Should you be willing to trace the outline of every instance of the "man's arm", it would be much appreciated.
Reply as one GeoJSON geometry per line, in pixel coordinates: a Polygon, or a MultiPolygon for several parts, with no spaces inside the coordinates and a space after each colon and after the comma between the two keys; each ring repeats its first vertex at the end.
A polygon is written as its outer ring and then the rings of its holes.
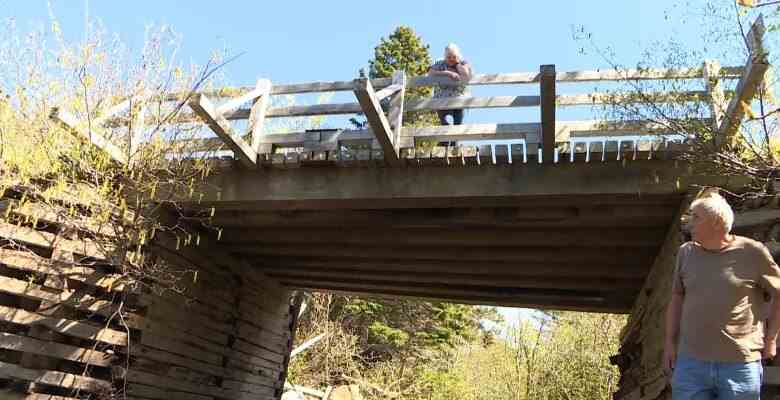
{"type": "Polygon", "coordinates": [[[679,336],[681,313],[682,315],[682,306],[684,298],[684,294],[673,290],[670,301],[667,307],[666,314],[663,367],[668,372],[674,369],[676,361],[677,345],[679,336]]]}
{"type": "Polygon", "coordinates": [[[428,72],[429,77],[430,76],[443,76],[448,77],[454,80],[460,79],[460,76],[454,72],[445,70],[437,70],[431,67],[428,72]]]}
{"type": "Polygon", "coordinates": [[[762,354],[762,358],[769,359],[774,358],[776,355],[777,339],[778,331],[780,331],[780,301],[778,301],[778,293],[773,293],[771,303],[771,308],[769,312],[766,332],[764,342],[764,348],[762,354]]]}

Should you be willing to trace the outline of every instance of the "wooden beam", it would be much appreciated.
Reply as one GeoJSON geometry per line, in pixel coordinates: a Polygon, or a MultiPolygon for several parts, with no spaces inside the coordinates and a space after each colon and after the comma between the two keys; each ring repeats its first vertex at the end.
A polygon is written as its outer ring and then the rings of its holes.
{"type": "Polygon", "coordinates": [[[428,299],[435,299],[461,303],[549,309],[565,309],[581,311],[612,312],[625,312],[629,309],[632,298],[625,295],[613,295],[609,293],[552,291],[544,292],[529,290],[470,290],[458,288],[432,288],[421,285],[403,287],[381,283],[364,283],[351,281],[297,280],[293,281],[283,280],[282,284],[292,287],[353,293],[374,294],[389,296],[399,296],[428,299]],[[619,297],[622,301],[613,298],[619,297]]]}
{"type": "Polygon", "coordinates": [[[723,88],[721,84],[720,72],[721,66],[717,60],[706,60],[703,65],[703,77],[706,90],[710,99],[710,114],[712,131],[717,132],[723,118],[725,99],[723,88]]]}
{"type": "Polygon", "coordinates": [[[21,380],[75,390],[79,390],[94,393],[105,391],[111,389],[111,383],[107,381],[99,379],[56,371],[28,369],[18,365],[5,362],[0,362],[0,377],[21,380]]]}
{"type": "MultiPolygon", "coordinates": [[[[556,74],[556,81],[561,82],[590,82],[624,80],[655,80],[678,79],[694,79],[702,77],[702,70],[697,68],[667,69],[649,68],[651,69],[597,70],[591,70],[560,72],[556,74]]],[[[354,91],[354,81],[324,81],[274,85],[271,95],[342,91],[354,91]]],[[[519,84],[539,84],[540,74],[536,72],[516,72],[514,73],[486,74],[476,75],[467,83],[471,85],[496,85],[519,84]]],[[[452,83],[448,78],[441,78],[424,76],[409,77],[407,87],[411,88],[452,83]]],[[[227,97],[225,93],[236,93],[240,95],[255,90],[253,86],[225,88],[202,92],[207,96],[216,97],[227,97]]],[[[739,78],[743,70],[742,66],[723,67],[720,75],[725,79],[732,79],[739,78]]],[[[373,87],[380,89],[392,85],[392,78],[379,78],[370,80],[373,87]]],[[[171,93],[165,99],[171,101],[179,100],[182,94],[178,93],[171,93]]]]}
{"type": "Polygon", "coordinates": [[[265,153],[270,153],[272,150],[272,146],[261,146],[264,133],[264,124],[267,110],[270,103],[270,93],[272,86],[269,80],[262,79],[257,81],[257,88],[261,89],[259,95],[255,100],[250,110],[249,120],[249,124],[251,135],[251,147],[258,155],[265,153]]]}
{"type": "Polygon", "coordinates": [[[751,52],[735,91],[735,96],[731,99],[715,136],[716,146],[733,146],[744,116],[750,107],[767,70],[769,66],[763,47],[763,34],[765,30],[763,23],[763,18],[759,17],[754,23],[750,30],[751,52]]]}
{"type": "Polygon", "coordinates": [[[376,96],[378,100],[382,100],[396,93],[402,89],[403,85],[395,83],[392,84],[376,92],[376,96]]]}
{"type": "Polygon", "coordinates": [[[368,79],[357,79],[355,82],[355,94],[363,112],[366,116],[368,123],[371,128],[383,151],[385,161],[391,165],[400,166],[402,164],[399,158],[399,152],[398,143],[393,143],[393,132],[370,82],[368,79]]]}
{"type": "Polygon", "coordinates": [[[216,113],[223,115],[238,108],[249,101],[253,101],[269,92],[271,85],[269,80],[265,79],[259,79],[257,82],[256,87],[251,91],[230,100],[216,108],[216,113]]]}
{"type": "Polygon", "coordinates": [[[556,97],[555,78],[555,65],[542,65],[540,68],[540,83],[541,123],[542,161],[551,165],[554,161],[555,135],[555,101],[556,97]]]}
{"type": "Polygon", "coordinates": [[[307,280],[313,280],[320,279],[334,281],[349,279],[358,279],[368,282],[394,282],[402,285],[406,283],[423,283],[436,284],[446,287],[450,285],[457,285],[463,287],[499,287],[577,290],[583,289],[590,290],[605,290],[620,289],[639,290],[644,282],[644,277],[633,279],[618,279],[608,276],[592,278],[538,277],[515,277],[503,275],[454,274],[386,271],[366,271],[346,269],[305,269],[287,266],[281,266],[276,268],[260,267],[268,276],[280,280],[291,281],[296,279],[307,280]]]}
{"type": "MultiPolygon", "coordinates": [[[[547,223],[556,228],[582,226],[603,226],[597,221],[604,220],[611,226],[632,227],[632,221],[642,219],[662,221],[651,226],[666,225],[676,211],[676,205],[648,205],[616,204],[593,207],[587,205],[496,208],[469,208],[382,210],[323,210],[311,211],[305,210],[276,212],[272,211],[253,211],[235,212],[217,209],[209,221],[213,225],[228,229],[233,228],[318,228],[339,226],[344,227],[426,228],[505,227],[528,227],[547,223]],[[617,224],[621,220],[627,221],[625,225],[617,224]]],[[[193,215],[195,219],[209,216],[203,216],[193,215]]]]}
{"type": "Polygon", "coordinates": [[[515,246],[519,249],[527,247],[543,246],[553,243],[557,246],[566,247],[570,246],[577,247],[605,246],[622,247],[656,247],[666,232],[665,228],[657,229],[617,229],[613,230],[573,228],[562,231],[558,229],[538,230],[497,228],[442,229],[438,228],[413,228],[403,229],[362,227],[360,228],[335,226],[330,228],[313,228],[307,229],[279,227],[271,230],[261,229],[234,229],[222,231],[221,243],[232,244],[265,243],[335,244],[340,243],[357,245],[379,243],[392,246],[397,245],[474,246],[496,247],[515,246]]]}
{"type": "Polygon", "coordinates": [[[242,166],[253,170],[256,166],[257,153],[233,130],[230,124],[222,115],[217,113],[211,102],[204,96],[196,93],[190,100],[189,103],[194,112],[204,120],[209,126],[230,148],[238,158],[242,166]]]}
{"type": "MultiPolygon", "coordinates": [[[[703,175],[682,162],[654,160],[636,160],[624,165],[617,163],[590,163],[587,168],[571,163],[530,168],[521,164],[504,165],[500,168],[418,168],[412,173],[394,169],[375,169],[300,168],[276,174],[266,174],[258,180],[258,172],[229,169],[210,176],[196,188],[204,195],[200,202],[185,196],[174,197],[184,207],[195,202],[201,207],[215,206],[244,209],[267,210],[275,209],[406,208],[493,207],[544,203],[553,205],[567,199],[569,205],[574,197],[580,201],[587,201],[586,197],[593,196],[611,203],[619,199],[632,198],[637,201],[648,200],[654,196],[682,195],[690,184],[729,187],[733,190],[749,181],[743,176],[703,175]]],[[[167,187],[161,187],[161,193],[167,193],[167,187]]]]}
{"type": "Polygon", "coordinates": [[[397,273],[425,273],[435,275],[452,275],[501,276],[519,278],[587,278],[610,277],[616,279],[644,279],[651,265],[642,265],[635,263],[628,263],[616,258],[610,261],[595,262],[590,264],[579,262],[556,263],[550,262],[514,262],[502,260],[479,261],[471,260],[441,260],[395,259],[397,258],[379,259],[344,257],[298,257],[277,256],[273,257],[254,258],[251,267],[261,269],[294,269],[327,271],[336,270],[347,270],[368,272],[377,271],[389,271],[397,273]]]}
{"type": "Polygon", "coordinates": [[[373,259],[459,261],[498,261],[522,263],[568,263],[589,264],[622,262],[626,265],[640,265],[651,262],[656,253],[657,247],[624,248],[602,247],[526,247],[522,248],[510,247],[467,247],[437,246],[383,245],[313,244],[306,246],[295,244],[279,244],[272,246],[260,246],[249,244],[227,245],[220,246],[230,252],[246,256],[283,257],[324,257],[373,259]]]}
{"type": "Polygon", "coordinates": [[[61,125],[62,127],[76,136],[84,139],[108,155],[110,159],[121,165],[127,164],[127,157],[125,152],[98,133],[94,129],[97,125],[93,125],[92,130],[84,130],[75,116],[59,108],[53,108],[51,113],[50,118],[61,125]]]}
{"type": "Polygon", "coordinates": [[[403,118],[406,84],[406,73],[401,69],[400,71],[395,71],[392,78],[394,85],[400,86],[399,90],[392,95],[388,111],[388,118],[393,134],[393,142],[396,148],[400,148],[400,142],[402,134],[403,124],[403,118]]]}

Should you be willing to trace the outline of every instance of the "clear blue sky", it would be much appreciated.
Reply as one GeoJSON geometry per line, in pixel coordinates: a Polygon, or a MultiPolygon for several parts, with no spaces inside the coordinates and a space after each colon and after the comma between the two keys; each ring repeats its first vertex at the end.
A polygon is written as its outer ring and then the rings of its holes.
{"type": "MultiPolygon", "coordinates": [[[[410,26],[430,45],[433,57],[437,59],[447,42],[457,42],[478,73],[537,71],[540,64],[555,64],[559,71],[605,68],[607,64],[595,54],[580,55],[577,44],[572,38],[572,26],[582,25],[591,32],[599,45],[613,47],[621,63],[631,65],[639,61],[641,49],[655,40],[662,40],[674,36],[685,41],[696,41],[701,27],[695,19],[681,25],[678,18],[696,7],[685,8],[685,0],[592,0],[514,1],[509,0],[445,1],[404,0],[396,1],[198,1],[135,0],[131,1],[97,1],[60,0],[52,2],[54,12],[67,36],[77,39],[81,34],[85,15],[99,19],[133,48],[141,47],[145,26],[152,24],[168,24],[184,36],[181,57],[204,63],[213,49],[225,49],[230,53],[245,53],[224,71],[233,85],[252,85],[260,76],[278,83],[353,79],[360,68],[365,66],[379,40],[401,24],[410,26]]],[[[15,18],[20,28],[48,22],[48,13],[46,0],[0,0],[0,19],[15,18]]],[[[469,117],[474,121],[492,118],[491,111],[469,117]]],[[[503,111],[502,118],[512,119],[512,112],[503,111]]],[[[504,309],[504,315],[514,319],[514,313],[504,309]]]]}

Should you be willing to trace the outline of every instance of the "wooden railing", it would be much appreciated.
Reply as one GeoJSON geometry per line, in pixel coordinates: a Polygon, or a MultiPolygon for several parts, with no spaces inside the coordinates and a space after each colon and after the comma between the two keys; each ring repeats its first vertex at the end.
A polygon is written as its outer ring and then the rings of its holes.
{"type": "MultiPolygon", "coordinates": [[[[592,152],[606,161],[608,152],[640,154],[664,149],[669,145],[661,139],[643,143],[640,139],[622,140],[621,137],[668,133],[675,133],[646,121],[626,122],[592,121],[560,122],[555,119],[556,108],[586,105],[603,105],[616,100],[625,103],[649,101],[629,94],[612,93],[556,94],[556,85],[566,83],[648,80],[701,79],[706,90],[651,94],[654,103],[688,102],[709,102],[710,118],[702,122],[710,124],[718,134],[720,143],[728,142],[736,133],[744,113],[743,102],[750,103],[767,68],[761,42],[764,30],[763,21],[759,17],[750,30],[751,53],[745,67],[720,67],[717,62],[709,61],[697,68],[557,72],[554,65],[542,65],[538,73],[526,72],[475,76],[466,83],[470,86],[489,85],[539,85],[539,95],[405,99],[406,89],[426,86],[458,84],[447,78],[423,76],[407,77],[399,70],[390,78],[274,85],[262,78],[254,87],[229,88],[194,94],[188,103],[193,112],[183,112],[172,124],[203,120],[215,134],[215,138],[197,140],[196,151],[230,150],[243,167],[255,168],[259,165],[287,166],[328,163],[346,164],[367,162],[395,166],[412,164],[468,164],[470,160],[498,162],[504,159],[515,161],[558,162],[577,159],[575,153],[593,161],[592,152]],[[404,112],[456,109],[513,108],[540,107],[539,123],[477,124],[420,128],[402,127],[404,112]],[[270,118],[362,114],[366,115],[368,130],[314,130],[281,134],[266,132],[265,120],[270,118]],[[356,98],[356,102],[273,107],[269,96],[339,91],[352,91],[356,98]],[[420,140],[452,143],[465,140],[508,140],[518,142],[482,146],[419,147],[420,140]],[[576,139],[593,131],[615,138],[614,144],[609,140],[576,139]],[[739,79],[733,94],[724,92],[721,81],[739,79]],[[230,121],[248,120],[248,132],[237,132],[230,121]],[[351,151],[344,146],[362,144],[367,149],[351,151]],[[278,148],[296,148],[297,152],[278,152],[278,148]]],[[[94,132],[89,135],[96,145],[104,149],[120,162],[127,161],[113,145],[94,132]]],[[[55,113],[54,118],[78,132],[78,125],[67,114],[55,113]]],[[[171,94],[166,99],[172,101],[181,99],[181,94],[171,94]]],[[[113,116],[108,113],[99,119],[107,123],[113,116]]],[[[123,112],[127,107],[121,103],[113,108],[123,112]]]]}

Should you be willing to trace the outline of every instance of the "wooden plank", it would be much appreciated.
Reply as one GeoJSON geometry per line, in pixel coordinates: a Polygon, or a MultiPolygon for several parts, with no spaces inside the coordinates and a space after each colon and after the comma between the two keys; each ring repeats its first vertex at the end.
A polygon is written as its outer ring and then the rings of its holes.
{"type": "Polygon", "coordinates": [[[249,101],[253,101],[269,92],[271,85],[269,80],[265,79],[258,79],[256,86],[252,91],[243,94],[231,99],[225,103],[216,108],[216,114],[221,115],[234,110],[238,108],[249,101]]]}
{"type": "Polygon", "coordinates": [[[298,279],[305,280],[315,280],[319,279],[333,281],[359,279],[364,282],[389,282],[404,284],[409,282],[435,284],[445,287],[451,286],[466,287],[501,287],[544,289],[579,290],[581,289],[590,290],[638,290],[643,286],[644,277],[633,279],[616,279],[610,276],[605,276],[592,278],[536,277],[514,277],[506,275],[498,275],[423,273],[416,272],[402,273],[395,271],[365,271],[341,269],[323,270],[295,268],[291,267],[285,268],[266,267],[262,269],[271,277],[284,281],[292,282],[298,279]]]}
{"type": "Polygon", "coordinates": [[[706,91],[681,91],[683,92],[665,93],[645,93],[640,97],[633,93],[596,93],[569,95],[556,95],[556,105],[561,106],[573,106],[590,105],[611,104],[617,102],[624,104],[641,103],[649,101],[656,103],[700,102],[710,100],[710,94],[706,91]]]}
{"type": "Polygon", "coordinates": [[[127,385],[127,395],[130,396],[148,399],[159,400],[213,400],[214,396],[207,396],[191,393],[183,392],[135,383],[131,383],[127,385]]]}
{"type": "Polygon", "coordinates": [[[174,379],[146,372],[135,370],[131,370],[127,372],[126,379],[128,383],[145,385],[173,391],[197,394],[203,396],[210,396],[224,398],[235,398],[240,394],[236,391],[230,390],[214,386],[202,385],[174,379]]]}
{"type": "Polygon", "coordinates": [[[250,393],[254,395],[269,396],[269,397],[274,396],[276,392],[276,388],[266,386],[252,383],[230,380],[226,378],[223,382],[223,387],[228,390],[239,392],[250,393]]]}
{"type": "Polygon", "coordinates": [[[160,349],[143,345],[139,343],[132,346],[131,350],[134,357],[155,361],[190,369],[196,371],[218,377],[224,376],[228,373],[222,366],[206,362],[193,358],[189,355],[181,355],[160,349]]]}
{"type": "Polygon", "coordinates": [[[228,351],[217,351],[213,348],[204,348],[193,344],[188,341],[184,341],[173,338],[167,336],[163,336],[149,332],[144,332],[141,336],[141,344],[148,347],[160,349],[172,353],[215,365],[221,365],[223,353],[228,351]]]}
{"type": "MultiPolygon", "coordinates": [[[[702,70],[698,68],[668,69],[650,69],[594,70],[560,72],[556,74],[556,81],[561,82],[585,82],[635,80],[697,79],[702,77],[702,70]]],[[[353,81],[331,81],[329,82],[315,82],[274,85],[271,90],[272,95],[343,91],[352,91],[354,87],[353,81]]],[[[512,73],[474,75],[467,85],[488,85],[531,84],[540,83],[540,73],[534,72],[517,72],[512,73]]],[[[453,85],[452,81],[447,78],[426,76],[409,77],[407,87],[411,88],[436,85],[453,85]]],[[[225,97],[240,96],[254,90],[256,86],[225,88],[202,92],[205,96],[216,97],[225,97]]],[[[721,77],[725,79],[732,79],[739,78],[743,70],[742,66],[721,68],[721,77]]],[[[371,80],[371,84],[378,89],[385,88],[393,84],[391,78],[380,78],[371,80]]],[[[164,98],[168,101],[180,101],[184,93],[171,93],[164,98]]]]}
{"type": "Polygon", "coordinates": [[[73,292],[74,291],[53,293],[51,289],[26,281],[15,279],[0,275],[0,293],[5,293],[29,299],[64,305],[75,309],[110,317],[120,310],[119,306],[105,300],[99,299],[85,293],[73,292]]]}
{"type": "Polygon", "coordinates": [[[503,276],[515,278],[580,278],[589,279],[605,276],[626,280],[643,279],[651,266],[633,262],[625,263],[616,257],[612,262],[602,261],[589,264],[583,262],[557,263],[551,262],[547,263],[503,261],[499,260],[484,261],[467,260],[463,261],[451,260],[404,260],[373,258],[328,257],[324,258],[284,256],[257,259],[252,265],[259,269],[279,269],[281,265],[292,270],[319,270],[388,271],[401,274],[414,273],[438,275],[453,275],[460,274],[484,276],[503,276]]]}
{"type": "Polygon", "coordinates": [[[230,124],[222,114],[217,113],[214,107],[206,96],[195,94],[189,101],[190,106],[196,114],[206,122],[209,126],[225,143],[234,153],[244,167],[252,169],[256,167],[257,154],[254,149],[247,144],[241,136],[234,131],[230,124]]]}
{"type": "Polygon", "coordinates": [[[112,253],[116,251],[112,243],[98,243],[88,239],[72,240],[64,239],[50,232],[40,231],[27,227],[14,225],[0,220],[0,237],[3,237],[27,244],[47,248],[51,248],[56,247],[62,251],[69,252],[105,260],[111,260],[114,256],[112,253]]]}
{"type": "Polygon", "coordinates": [[[403,85],[398,83],[394,83],[380,90],[376,91],[376,97],[378,100],[382,100],[394,94],[403,89],[403,85]]]}
{"type": "Polygon", "coordinates": [[[0,348],[10,350],[58,358],[97,366],[108,367],[111,363],[115,356],[102,352],[70,345],[47,341],[40,340],[29,337],[21,336],[10,333],[0,332],[0,348]]]}
{"type": "Polygon", "coordinates": [[[497,305],[515,307],[601,312],[619,312],[626,313],[630,308],[632,296],[615,300],[609,294],[597,293],[584,293],[580,291],[566,293],[538,293],[528,294],[520,290],[501,290],[493,292],[485,290],[471,290],[456,288],[434,288],[414,286],[399,286],[382,283],[368,283],[349,281],[296,280],[281,282],[291,287],[336,291],[356,294],[373,294],[387,296],[400,296],[414,298],[442,300],[453,302],[465,302],[484,305],[497,305]]]}
{"type": "Polygon", "coordinates": [[[387,163],[394,166],[400,166],[399,151],[397,143],[393,143],[393,131],[376,96],[373,88],[368,79],[357,79],[355,82],[355,93],[362,110],[366,117],[375,137],[379,142],[383,151],[384,156],[387,163]]]}
{"type": "Polygon", "coordinates": [[[223,232],[221,242],[227,245],[242,244],[324,244],[331,243],[356,244],[414,245],[455,246],[479,246],[492,247],[515,246],[519,248],[541,246],[553,243],[558,246],[588,247],[593,246],[635,247],[657,246],[658,240],[662,240],[666,232],[664,228],[618,229],[608,231],[598,228],[571,228],[564,231],[557,229],[517,229],[492,227],[488,228],[449,229],[443,231],[439,228],[419,228],[397,229],[389,228],[339,227],[331,228],[280,228],[273,230],[228,229],[223,232]]]}
{"type": "Polygon", "coordinates": [[[81,123],[77,120],[75,116],[59,108],[53,108],[49,118],[58,123],[66,130],[78,137],[84,139],[108,155],[110,159],[121,165],[125,165],[128,162],[126,153],[107,139],[102,135],[94,130],[95,126],[93,125],[91,130],[84,130],[81,123]]]}
{"type": "Polygon", "coordinates": [[[391,96],[388,112],[388,118],[393,134],[393,142],[395,148],[401,148],[400,143],[403,127],[403,114],[405,97],[406,83],[406,76],[404,70],[395,71],[392,78],[395,85],[399,85],[400,87],[398,91],[391,96]]]}
{"type": "Polygon", "coordinates": [[[124,290],[123,278],[119,275],[111,274],[107,275],[96,271],[93,268],[55,261],[40,257],[30,252],[5,249],[0,249],[0,263],[5,265],[10,268],[15,269],[70,279],[74,280],[109,291],[120,291],[124,290]]]}
{"type": "Polygon", "coordinates": [[[763,18],[759,17],[754,23],[751,28],[753,46],[758,49],[757,53],[750,53],[744,71],[737,84],[735,95],[728,104],[721,123],[715,136],[716,146],[733,146],[743,119],[755,96],[769,66],[765,53],[761,51],[764,31],[763,18]]]}
{"type": "Polygon", "coordinates": [[[51,330],[65,335],[107,343],[115,345],[124,346],[127,344],[128,337],[126,333],[106,328],[102,328],[87,324],[70,320],[47,316],[19,309],[4,306],[0,306],[0,320],[11,323],[28,326],[34,326],[38,325],[43,326],[51,330]]]}
{"type": "Polygon", "coordinates": [[[555,65],[541,65],[540,72],[541,77],[540,82],[541,112],[541,122],[542,162],[552,164],[554,160],[553,158],[555,142],[555,106],[556,91],[555,82],[555,65]]]}
{"type": "Polygon", "coordinates": [[[89,392],[97,392],[111,388],[111,383],[106,381],[88,377],[70,374],[56,371],[38,370],[24,368],[18,365],[4,362],[0,362],[0,377],[15,379],[65,388],[83,390],[89,392]]]}
{"type": "Polygon", "coordinates": [[[641,264],[655,257],[655,247],[638,248],[586,247],[563,251],[558,247],[528,247],[524,248],[500,247],[482,247],[454,248],[450,246],[378,246],[331,244],[318,244],[305,247],[298,245],[279,245],[271,247],[261,247],[254,245],[224,245],[233,252],[248,256],[283,257],[334,257],[338,258],[419,260],[456,261],[462,260],[477,261],[507,261],[531,263],[545,262],[558,263],[608,263],[618,259],[626,260],[631,259],[633,263],[641,264]]]}
{"type": "Polygon", "coordinates": [[[720,63],[716,60],[706,60],[703,65],[703,77],[706,90],[710,99],[710,117],[712,121],[712,131],[716,133],[723,118],[725,99],[724,93],[720,78],[720,63]]]}
{"type": "MultiPolygon", "coordinates": [[[[267,110],[270,103],[270,93],[272,86],[270,80],[258,80],[256,87],[263,90],[253,104],[250,110],[249,121],[249,125],[251,133],[251,147],[258,155],[264,152],[261,148],[261,142],[264,131],[264,124],[267,110]]],[[[273,152],[272,146],[269,150],[273,152]]]]}

